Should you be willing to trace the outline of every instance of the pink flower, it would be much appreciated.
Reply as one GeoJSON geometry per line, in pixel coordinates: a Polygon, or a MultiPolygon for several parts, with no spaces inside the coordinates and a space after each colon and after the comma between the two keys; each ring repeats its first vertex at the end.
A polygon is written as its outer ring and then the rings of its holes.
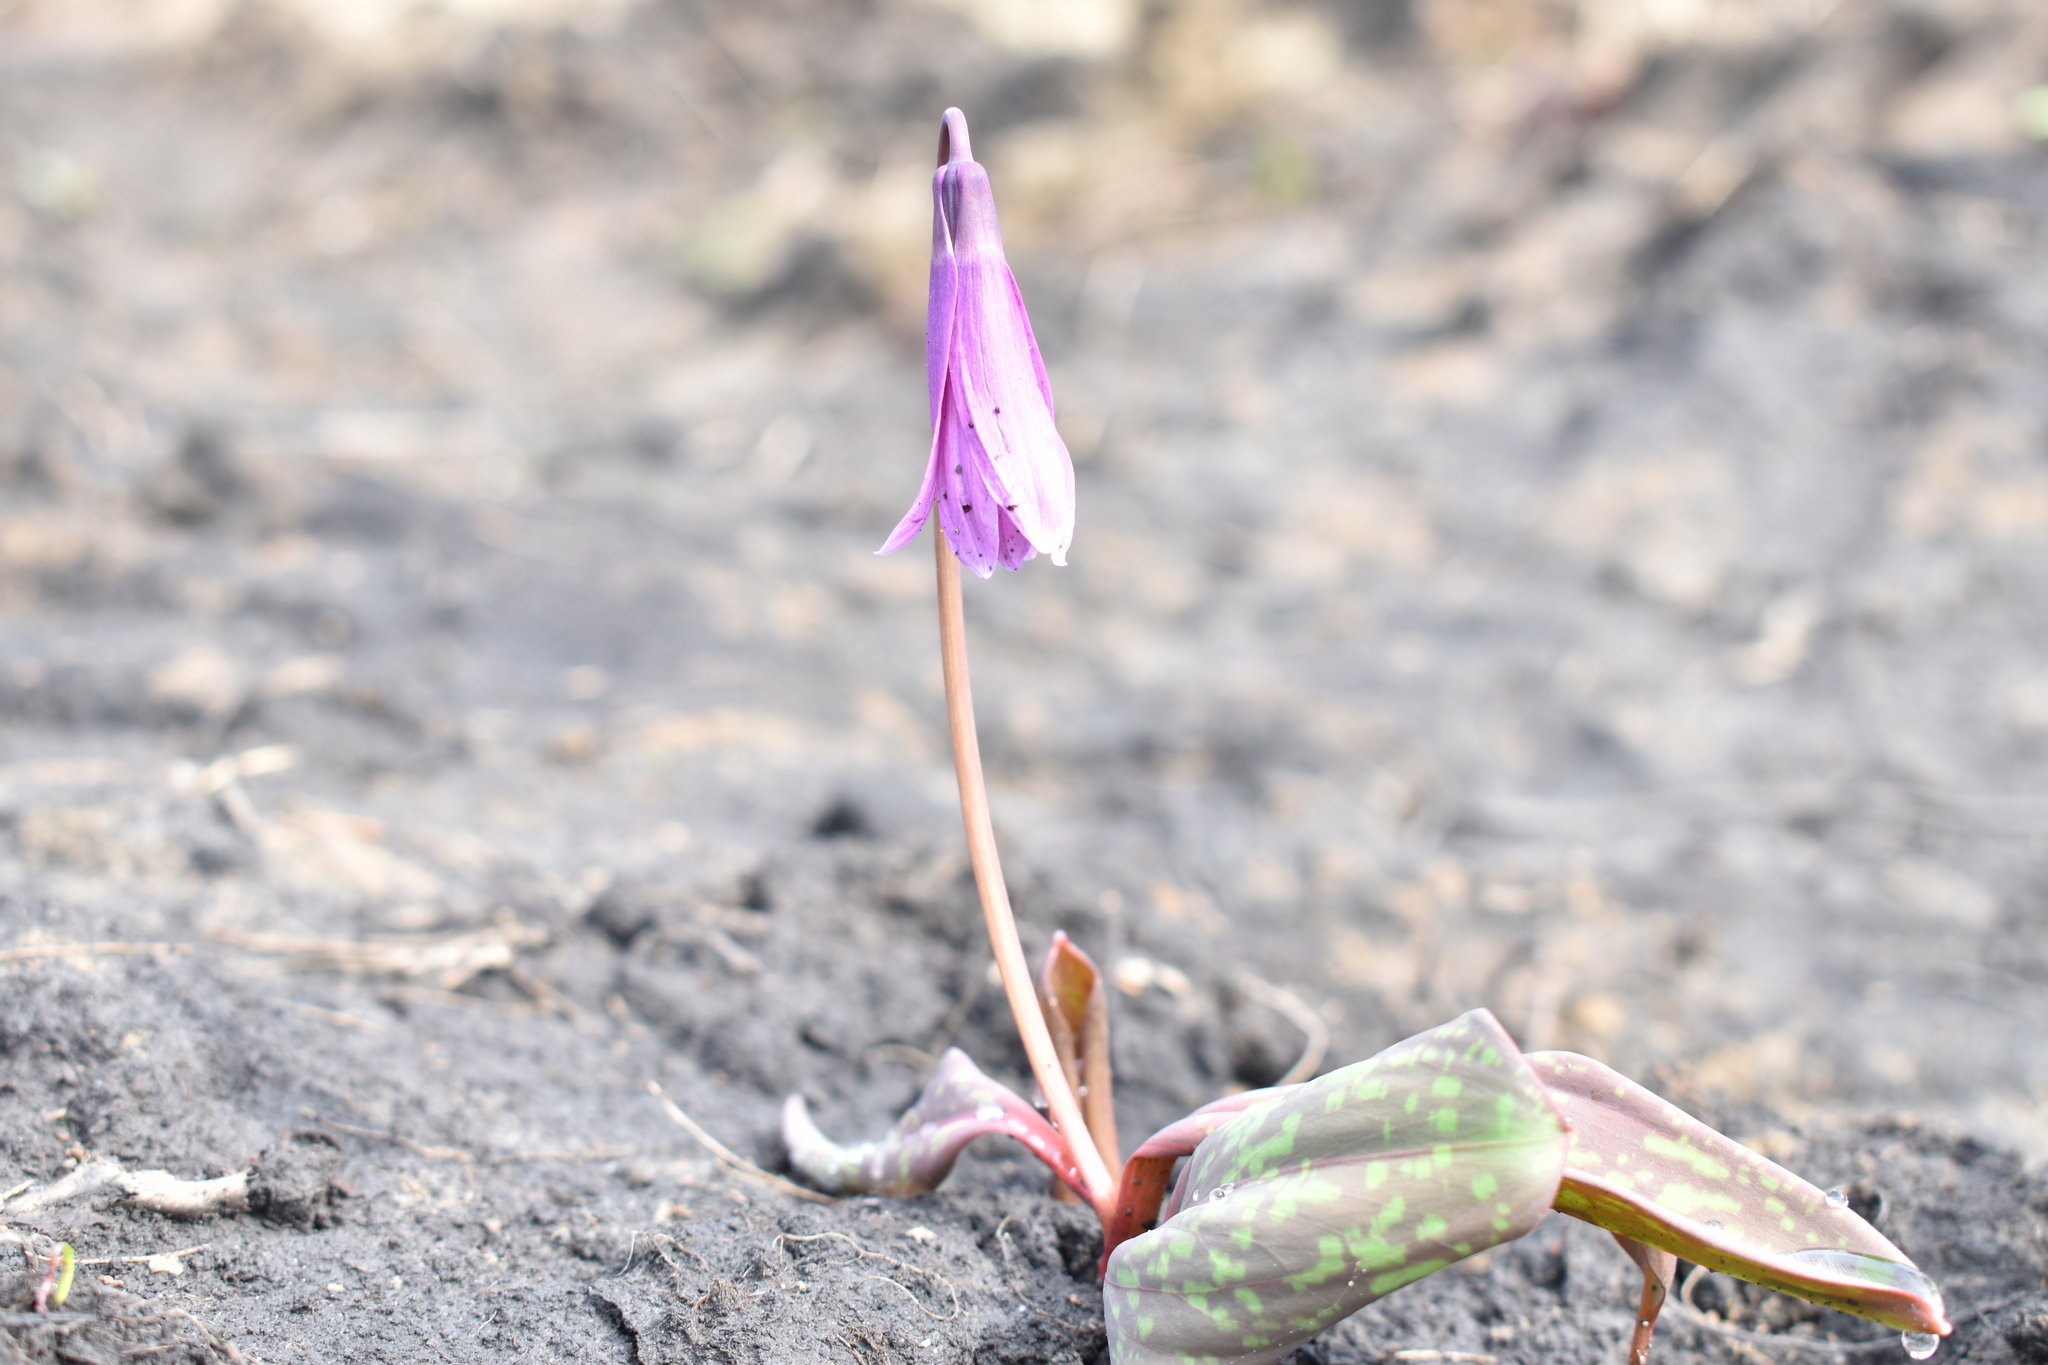
{"type": "Polygon", "coordinates": [[[1004,257],[992,191],[985,168],[971,159],[967,123],[959,109],[945,111],[934,183],[934,223],[927,326],[927,362],[933,433],[929,465],[912,506],[878,554],[893,553],[916,536],[936,503],[940,523],[958,559],[983,578],[999,563],[1013,570],[1040,551],[1062,565],[1074,524],[1074,477],[1070,456],[1056,428],[1050,386],[1020,293],[1004,257]]]}

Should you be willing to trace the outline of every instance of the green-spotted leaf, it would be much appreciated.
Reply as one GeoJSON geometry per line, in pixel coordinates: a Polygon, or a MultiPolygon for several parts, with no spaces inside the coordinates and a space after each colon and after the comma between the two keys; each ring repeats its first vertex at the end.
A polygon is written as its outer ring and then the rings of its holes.
{"type": "Polygon", "coordinates": [[[877,1193],[904,1196],[926,1193],[946,1179],[960,1151],[977,1137],[992,1133],[1015,1137],[1072,1186],[1083,1189],[1082,1178],[1057,1129],[1018,1095],[982,1074],[962,1050],[948,1048],[927,1087],[891,1134],[878,1140],[842,1145],[831,1142],[817,1128],[801,1095],[786,1099],[782,1116],[783,1138],[793,1169],[821,1190],[836,1194],[877,1193]]]}
{"type": "Polygon", "coordinates": [[[1365,1061],[1281,1092],[1223,1124],[1200,1143],[1185,1174],[1186,1202],[1155,1230],[1120,1245],[1110,1256],[1103,1294],[1112,1358],[1116,1365],[1158,1365],[1189,1360],[1274,1361],[1345,1315],[1451,1262],[1528,1232],[1548,1212],[1564,1167],[1568,1136],[1542,1085],[1492,1015],[1476,1010],[1365,1061]]]}
{"type": "Polygon", "coordinates": [[[1555,1204],[1559,1210],[1708,1268],[1909,1332],[1945,1335],[1950,1331],[1938,1289],[1903,1253],[1842,1202],[1714,1130],[1600,1063],[1574,1053],[1546,1052],[1527,1057],[1572,1128],[1567,1170],[1555,1204]]]}
{"type": "Polygon", "coordinates": [[[1105,1272],[1110,1255],[1124,1242],[1143,1233],[1153,1222],[1163,1204],[1174,1164],[1179,1158],[1190,1156],[1205,1138],[1244,1110],[1295,1088],[1291,1086],[1245,1091],[1213,1101],[1152,1135],[1126,1160],[1111,1215],[1104,1225],[1104,1249],[1098,1265],[1098,1275],[1105,1272]]]}

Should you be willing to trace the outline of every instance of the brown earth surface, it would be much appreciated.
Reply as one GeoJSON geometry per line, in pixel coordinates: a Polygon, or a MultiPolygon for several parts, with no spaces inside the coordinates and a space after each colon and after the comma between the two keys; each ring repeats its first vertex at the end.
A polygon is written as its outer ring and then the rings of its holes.
{"type": "MultiPolygon", "coordinates": [[[[0,23],[0,1191],[23,1260],[0,1277],[0,1360],[1089,1362],[1105,1358],[1092,1226],[1018,1149],[980,1143],[936,1196],[814,1204],[732,1174],[668,1119],[649,1082],[747,1159],[775,1166],[777,1106],[798,1091],[835,1136],[880,1133],[950,1042],[1020,1088],[1024,1061],[988,973],[946,753],[927,552],[871,557],[915,488],[926,439],[919,362],[930,157],[941,109],[968,112],[1052,375],[1082,499],[1072,562],[968,584],[981,726],[1027,947],[1064,928],[1111,971],[1126,1144],[1221,1091],[1271,1082],[1300,1056],[1312,1013],[1335,1066],[1483,1004],[1528,1048],[1577,1048],[1642,1079],[1857,1205],[1944,1285],[1960,1330],[1941,1358],[2048,1362],[2048,270],[2048,14],[2029,1],[1175,0],[360,4],[14,0],[0,23]],[[173,1222],[86,1175],[250,1176],[246,1212],[173,1222]],[[72,1302],[45,1318],[30,1303],[53,1238],[88,1260],[72,1302]]],[[[1634,1273],[1603,1233],[1554,1217],[1528,1238],[1400,1291],[1299,1354],[1317,1362],[1622,1360],[1634,1273]]],[[[1883,1359],[1897,1338],[1714,1278],[1659,1333],[1661,1362],[1883,1359]]]]}

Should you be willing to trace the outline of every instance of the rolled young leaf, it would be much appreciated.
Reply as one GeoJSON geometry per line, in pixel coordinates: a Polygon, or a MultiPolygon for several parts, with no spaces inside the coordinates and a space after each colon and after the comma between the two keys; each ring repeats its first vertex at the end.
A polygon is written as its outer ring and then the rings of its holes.
{"type": "Polygon", "coordinates": [[[985,1076],[959,1048],[948,1048],[928,1085],[892,1133],[882,1139],[845,1145],[834,1144],[818,1130],[801,1095],[788,1096],[782,1116],[783,1138],[793,1169],[818,1188],[833,1194],[874,1193],[905,1196],[929,1192],[946,1179],[960,1151],[978,1136],[994,1133],[1016,1138],[1070,1184],[1082,1188],[1082,1177],[1057,1129],[1016,1093],[985,1076]]]}
{"type": "Polygon", "coordinates": [[[1120,1157],[1114,1116],[1107,999],[1100,973],[1091,959],[1062,932],[1055,931],[1037,983],[1040,1002],[1064,1072],[1079,1098],[1090,1136],[1109,1170],[1116,1170],[1120,1157]]]}
{"type": "Polygon", "coordinates": [[[1564,1169],[1567,1135],[1542,1086],[1495,1018],[1477,1009],[1365,1061],[1281,1092],[1223,1124],[1201,1142],[1190,1162],[1188,1205],[1151,1232],[1122,1244],[1111,1255],[1103,1294],[1109,1339],[1115,1365],[1157,1365],[1202,1358],[1263,1365],[1368,1303],[1465,1256],[1525,1234],[1547,1213],[1564,1169]]]}
{"type": "Polygon", "coordinates": [[[1710,1128],[1595,1060],[1563,1051],[1527,1055],[1572,1131],[1565,1175],[1555,1203],[1558,1210],[1719,1272],[1909,1332],[1948,1335],[1940,1291],[1905,1255],[1844,1203],[1710,1128]]]}

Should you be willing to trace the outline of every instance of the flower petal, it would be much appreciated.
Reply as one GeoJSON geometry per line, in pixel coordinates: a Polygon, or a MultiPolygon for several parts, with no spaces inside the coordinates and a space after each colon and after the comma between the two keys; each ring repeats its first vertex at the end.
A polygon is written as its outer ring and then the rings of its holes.
{"type": "Polygon", "coordinates": [[[1000,507],[997,481],[987,451],[977,435],[960,395],[957,373],[949,373],[944,390],[936,449],[938,482],[935,501],[941,525],[960,561],[981,577],[988,577],[999,559],[1000,543],[997,521],[1000,507]]]}
{"type": "Polygon", "coordinates": [[[1028,314],[1012,273],[1009,283],[1015,310],[1024,321],[1024,333],[1029,346],[1029,354],[1033,369],[1048,415],[1056,417],[1056,409],[1048,375],[1029,323],[1028,314]]]}
{"type": "Polygon", "coordinates": [[[998,511],[999,533],[999,562],[1006,568],[1013,570],[1020,568],[1023,562],[1036,557],[1037,551],[1017,526],[1009,511],[1005,508],[998,511]]]}
{"type": "Polygon", "coordinates": [[[929,400],[933,434],[932,447],[923,480],[909,510],[876,554],[885,555],[896,552],[912,541],[928,519],[944,458],[948,458],[941,428],[943,393],[954,322],[957,269],[953,256],[945,199],[944,168],[934,175],[933,255],[930,275],[927,324],[927,361],[929,400]]]}
{"type": "Polygon", "coordinates": [[[941,525],[960,561],[985,578],[998,562],[1013,569],[1042,551],[1061,565],[1074,528],[1074,476],[1071,459],[1054,423],[1050,385],[1019,290],[1003,256],[999,225],[986,169],[971,160],[964,116],[949,108],[942,128],[940,165],[933,178],[933,253],[929,289],[926,346],[928,392],[934,429],[931,452],[917,498],[878,553],[892,553],[913,539],[937,505],[941,525]]]}
{"type": "Polygon", "coordinates": [[[881,548],[874,553],[878,556],[892,554],[909,543],[923,527],[930,514],[942,456],[940,433],[935,429],[930,457],[919,489],[910,507],[881,548]]]}
{"type": "Polygon", "coordinates": [[[1023,536],[1060,564],[1074,532],[1074,477],[1069,454],[1054,424],[1049,387],[1019,290],[1003,257],[992,192],[984,169],[976,163],[946,167],[952,193],[940,196],[956,206],[951,221],[957,275],[952,320],[954,343],[950,372],[959,383],[963,402],[987,451],[1005,507],[1023,536]]]}
{"type": "Polygon", "coordinates": [[[929,280],[926,349],[930,411],[935,428],[938,420],[942,387],[953,335],[957,273],[946,196],[946,173],[943,167],[934,173],[933,188],[934,202],[932,260],[929,280]]]}

